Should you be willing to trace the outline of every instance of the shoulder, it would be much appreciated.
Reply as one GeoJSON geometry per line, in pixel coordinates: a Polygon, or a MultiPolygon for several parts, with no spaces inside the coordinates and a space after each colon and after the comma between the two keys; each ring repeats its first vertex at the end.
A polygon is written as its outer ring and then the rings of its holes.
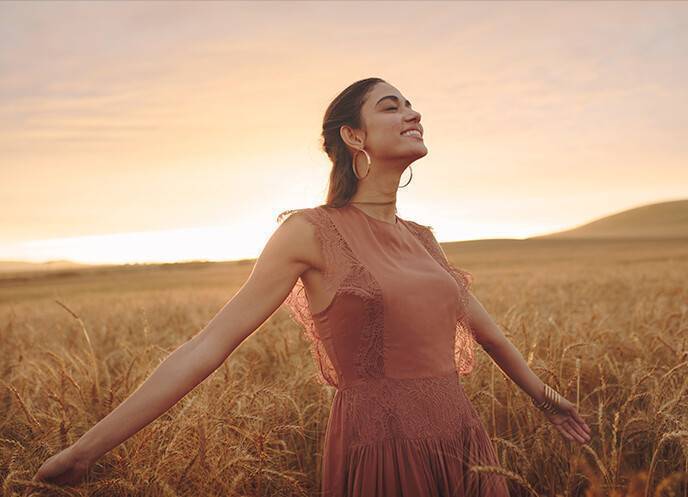
{"type": "Polygon", "coordinates": [[[309,207],[305,208],[291,209],[280,212],[275,221],[280,224],[276,231],[282,233],[281,237],[289,248],[284,250],[291,252],[295,259],[307,263],[310,267],[321,268],[323,264],[321,259],[320,248],[322,217],[318,207],[309,207]]]}
{"type": "Polygon", "coordinates": [[[424,240],[430,240],[434,239],[434,235],[433,226],[429,225],[422,224],[415,221],[409,220],[403,220],[410,229],[418,236],[424,240]]]}
{"type": "Polygon", "coordinates": [[[439,260],[445,259],[446,257],[442,248],[434,233],[434,230],[432,226],[419,223],[412,221],[406,221],[407,224],[412,231],[430,254],[435,258],[439,260]]]}
{"type": "Polygon", "coordinates": [[[277,217],[277,222],[286,227],[290,225],[289,230],[297,231],[310,238],[314,236],[321,240],[332,238],[332,233],[337,231],[329,211],[330,207],[325,204],[316,206],[282,211],[277,217]]]}
{"type": "Polygon", "coordinates": [[[291,209],[280,212],[275,220],[279,224],[278,231],[285,231],[298,238],[309,238],[314,237],[318,223],[318,215],[314,207],[291,209]]]}
{"type": "Polygon", "coordinates": [[[280,224],[290,224],[285,221],[293,219],[290,223],[303,227],[310,225],[310,230],[321,225],[326,221],[326,215],[322,210],[327,206],[319,205],[318,206],[285,210],[278,214],[276,221],[280,224]]]}

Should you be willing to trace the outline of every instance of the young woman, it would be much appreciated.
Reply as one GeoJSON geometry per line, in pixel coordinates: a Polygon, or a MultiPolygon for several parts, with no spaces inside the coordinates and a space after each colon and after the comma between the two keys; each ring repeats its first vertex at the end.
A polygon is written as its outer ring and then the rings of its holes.
{"type": "Polygon", "coordinates": [[[238,345],[285,303],[309,338],[320,381],[336,388],[325,436],[322,472],[322,496],[375,497],[409,495],[423,497],[458,496],[508,497],[507,481],[500,474],[468,471],[472,464],[498,465],[497,455],[478,415],[465,394],[459,376],[471,372],[476,341],[568,440],[584,443],[590,441],[590,429],[571,403],[545,384],[536,375],[471,292],[472,274],[449,263],[430,227],[396,216],[396,194],[402,174],[413,162],[427,154],[419,114],[396,88],[379,78],[367,78],[349,85],[330,104],[323,119],[323,148],[333,163],[326,205],[282,212],[279,225],[264,247],[248,279],[239,291],[197,335],[174,351],[136,391],[70,447],[46,460],[33,477],[59,484],[76,484],[94,461],[157,418],[217,369],[238,345]]]}

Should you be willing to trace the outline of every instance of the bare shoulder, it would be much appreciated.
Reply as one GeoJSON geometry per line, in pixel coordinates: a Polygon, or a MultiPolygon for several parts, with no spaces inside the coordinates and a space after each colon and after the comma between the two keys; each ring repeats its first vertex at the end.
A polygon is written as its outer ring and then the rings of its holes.
{"type": "Polygon", "coordinates": [[[322,258],[319,245],[317,229],[315,220],[318,214],[313,207],[283,211],[278,215],[277,220],[280,224],[274,235],[279,240],[278,245],[293,261],[307,265],[307,268],[322,269],[322,258]]]}

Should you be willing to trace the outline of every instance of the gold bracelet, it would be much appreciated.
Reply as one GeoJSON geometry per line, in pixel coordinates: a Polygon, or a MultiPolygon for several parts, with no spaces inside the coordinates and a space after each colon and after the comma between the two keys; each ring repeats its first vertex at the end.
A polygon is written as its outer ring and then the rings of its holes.
{"type": "Polygon", "coordinates": [[[559,412],[559,408],[561,404],[562,396],[552,388],[548,385],[546,383],[544,387],[545,399],[541,402],[537,402],[535,398],[531,398],[532,403],[539,409],[545,412],[554,414],[559,412]]]}

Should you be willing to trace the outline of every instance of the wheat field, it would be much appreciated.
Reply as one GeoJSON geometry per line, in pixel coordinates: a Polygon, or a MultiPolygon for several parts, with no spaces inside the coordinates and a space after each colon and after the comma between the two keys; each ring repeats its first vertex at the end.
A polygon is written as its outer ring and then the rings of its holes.
{"type": "MultiPolygon", "coordinates": [[[[4,496],[53,495],[140,496],[317,496],[322,445],[333,390],[315,382],[315,368],[305,339],[283,306],[233,352],[223,365],[162,416],[96,462],[81,486],[59,487],[30,479],[45,459],[69,445],[134,391],[169,353],[196,334],[239,289],[252,270],[253,260],[235,262],[172,264],[1,275],[0,280],[0,315],[2,387],[0,397],[0,487],[4,496]]],[[[462,380],[494,443],[502,466],[472,468],[476,471],[498,471],[508,477],[513,496],[688,496],[688,239],[658,240],[482,240],[444,245],[451,262],[475,274],[474,293],[539,376],[576,404],[592,431],[592,441],[584,446],[565,440],[532,406],[527,397],[479,347],[476,368],[462,380]]]]}

